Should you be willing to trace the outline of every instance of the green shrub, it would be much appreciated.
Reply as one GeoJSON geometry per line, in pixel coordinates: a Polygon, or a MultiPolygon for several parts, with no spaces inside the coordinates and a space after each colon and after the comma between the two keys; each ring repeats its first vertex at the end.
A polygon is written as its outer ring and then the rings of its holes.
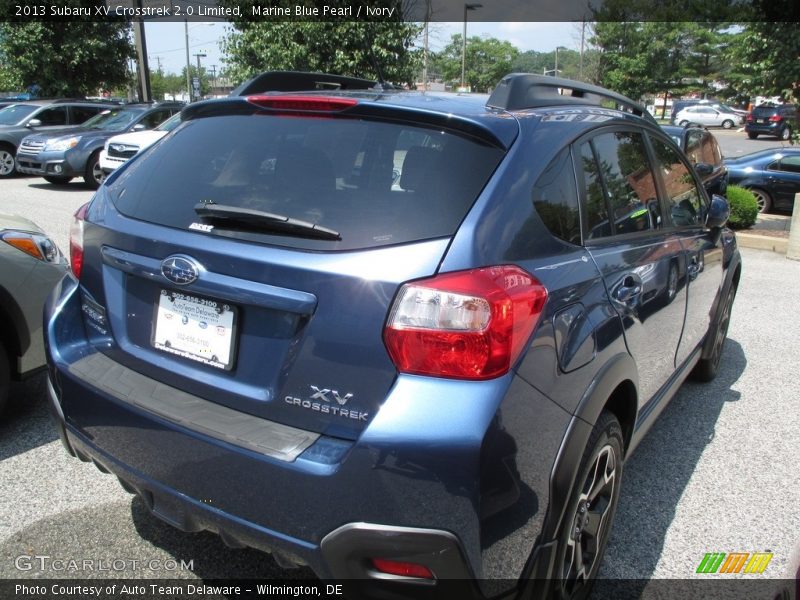
{"type": "Polygon", "coordinates": [[[751,227],[755,224],[758,213],[758,206],[754,194],[745,188],[733,185],[728,185],[726,194],[730,207],[730,216],[727,225],[733,229],[746,229],[751,227]]]}

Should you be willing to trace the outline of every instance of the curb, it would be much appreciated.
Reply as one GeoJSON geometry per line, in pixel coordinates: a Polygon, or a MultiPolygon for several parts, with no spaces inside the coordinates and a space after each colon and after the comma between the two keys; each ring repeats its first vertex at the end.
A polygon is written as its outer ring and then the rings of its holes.
{"type": "Polygon", "coordinates": [[[785,255],[788,249],[788,239],[769,236],[765,236],[749,233],[736,232],[736,236],[737,242],[739,247],[744,247],[754,249],[766,250],[771,251],[785,255]]]}

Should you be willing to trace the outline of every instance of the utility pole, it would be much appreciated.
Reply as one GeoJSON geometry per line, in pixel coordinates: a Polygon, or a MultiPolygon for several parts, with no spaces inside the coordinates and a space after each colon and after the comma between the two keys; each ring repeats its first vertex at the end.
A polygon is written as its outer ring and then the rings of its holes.
{"type": "Polygon", "coordinates": [[[197,90],[197,99],[199,100],[202,95],[200,89],[200,80],[201,66],[200,59],[205,57],[208,55],[202,52],[193,54],[196,58],[197,62],[197,70],[196,74],[198,85],[197,90]]]}
{"type": "MultiPolygon", "coordinates": [[[[141,19],[133,23],[134,38],[137,54],[138,78],[138,90],[140,102],[152,102],[152,94],[150,85],[149,74],[144,26],[144,22],[141,19]]],[[[135,0],[135,4],[142,10],[142,0],[135,0]]],[[[131,0],[132,8],[134,4],[134,0],[131,0]]]]}
{"type": "Polygon", "coordinates": [[[191,63],[190,62],[189,44],[188,23],[188,18],[185,18],[185,39],[186,61],[186,82],[187,102],[192,102],[192,92],[190,70],[191,63]]]}
{"type": "Polygon", "coordinates": [[[583,67],[585,44],[585,31],[586,23],[585,18],[582,22],[581,35],[580,61],[579,70],[579,80],[584,81],[583,72],[583,67]]]}

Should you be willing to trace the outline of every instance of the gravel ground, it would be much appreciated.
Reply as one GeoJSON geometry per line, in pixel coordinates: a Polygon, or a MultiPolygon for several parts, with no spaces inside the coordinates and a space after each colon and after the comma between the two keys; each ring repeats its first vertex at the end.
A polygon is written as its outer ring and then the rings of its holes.
{"type": "MultiPolygon", "coordinates": [[[[743,249],[744,267],[720,374],[712,384],[685,384],[625,466],[622,495],[601,578],[642,580],[691,578],[706,552],[773,552],[774,557],[762,578],[780,578],[789,568],[790,556],[800,537],[800,506],[796,500],[800,484],[800,435],[797,420],[800,409],[800,378],[791,374],[800,364],[800,321],[795,310],[800,296],[800,264],[773,253],[743,249]]],[[[0,578],[62,576],[85,577],[306,577],[308,571],[281,572],[268,556],[249,550],[229,550],[212,534],[183,534],[149,516],[140,501],[124,493],[112,477],[65,455],[49,421],[43,398],[45,381],[40,377],[12,387],[14,405],[0,426],[0,578]],[[127,560],[122,571],[76,573],[18,569],[17,556],[36,554],[103,561],[127,560]],[[192,569],[180,570],[179,561],[192,561],[192,569]]],[[[1,182],[0,212],[17,212],[35,220],[66,250],[71,213],[92,195],[77,182],[56,189],[36,178],[21,178],[1,182]]]]}

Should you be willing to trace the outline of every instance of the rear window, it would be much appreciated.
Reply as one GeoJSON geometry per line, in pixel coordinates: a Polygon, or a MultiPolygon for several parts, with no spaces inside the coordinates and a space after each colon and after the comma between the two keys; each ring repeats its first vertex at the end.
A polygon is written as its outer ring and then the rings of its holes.
{"type": "Polygon", "coordinates": [[[445,131],[412,125],[343,118],[286,117],[266,115],[235,115],[191,120],[175,130],[165,143],[158,144],[135,161],[108,189],[112,200],[123,215],[180,229],[207,222],[194,213],[195,204],[203,202],[262,211],[308,222],[340,233],[341,241],[331,241],[260,231],[258,227],[224,227],[216,220],[210,234],[278,245],[319,250],[353,250],[453,235],[503,156],[503,151],[445,131]]]}

